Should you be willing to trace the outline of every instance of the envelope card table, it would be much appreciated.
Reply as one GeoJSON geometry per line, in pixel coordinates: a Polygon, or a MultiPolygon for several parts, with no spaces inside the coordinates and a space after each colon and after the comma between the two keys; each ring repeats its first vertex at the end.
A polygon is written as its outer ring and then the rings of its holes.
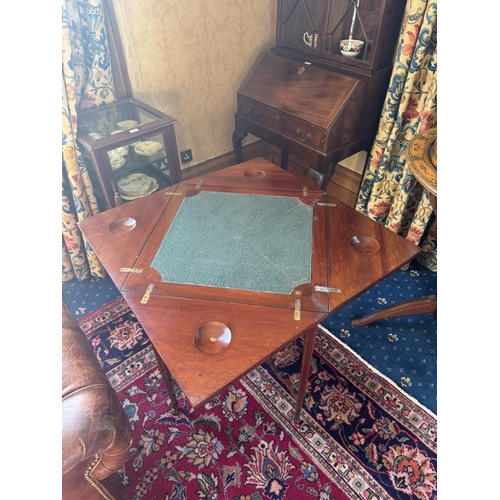
{"type": "Polygon", "coordinates": [[[297,338],[306,335],[293,419],[299,422],[315,339],[317,325],[328,316],[414,258],[421,249],[322,191],[263,159],[255,159],[184,182],[122,205],[80,222],[79,227],[149,336],[175,411],[177,404],[173,383],[174,379],[193,408],[198,408],[297,338]]]}

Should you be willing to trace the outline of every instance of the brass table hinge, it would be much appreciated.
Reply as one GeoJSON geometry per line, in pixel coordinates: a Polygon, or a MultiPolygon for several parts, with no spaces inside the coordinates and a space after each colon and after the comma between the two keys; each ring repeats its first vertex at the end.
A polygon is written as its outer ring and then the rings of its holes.
{"type": "Polygon", "coordinates": [[[196,189],[200,189],[203,182],[203,179],[199,181],[196,185],[196,189]]]}
{"type": "Polygon", "coordinates": [[[168,191],[163,194],[172,196],[177,195],[181,196],[184,194],[180,192],[170,192],[168,191]]]}
{"type": "Polygon", "coordinates": [[[303,196],[307,196],[308,192],[308,189],[305,185],[302,189],[302,194],[303,196]]]}
{"type": "Polygon", "coordinates": [[[299,299],[295,299],[294,318],[294,320],[300,321],[301,313],[301,300],[299,299]]]}
{"type": "Polygon", "coordinates": [[[150,284],[147,289],[141,301],[141,304],[146,304],[148,301],[151,293],[154,287],[154,284],[150,284]]]}
{"type": "Polygon", "coordinates": [[[121,269],[120,267],[120,272],[135,273],[142,273],[143,269],[137,268],[130,268],[122,267],[121,269]]]}
{"type": "Polygon", "coordinates": [[[320,206],[331,207],[335,207],[338,205],[331,203],[327,203],[319,202],[315,205],[320,206]]]}
{"type": "Polygon", "coordinates": [[[318,292],[333,293],[341,293],[341,289],[322,286],[314,286],[314,291],[318,292]]]}

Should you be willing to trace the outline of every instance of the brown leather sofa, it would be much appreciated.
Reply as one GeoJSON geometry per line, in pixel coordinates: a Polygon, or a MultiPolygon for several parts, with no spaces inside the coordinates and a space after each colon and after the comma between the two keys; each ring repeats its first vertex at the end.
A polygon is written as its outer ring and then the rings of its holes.
{"type": "Polygon", "coordinates": [[[83,332],[79,327],[63,296],[62,303],[62,495],[63,500],[129,499],[117,473],[124,464],[132,441],[132,429],[115,391],[111,386],[83,332]]]}

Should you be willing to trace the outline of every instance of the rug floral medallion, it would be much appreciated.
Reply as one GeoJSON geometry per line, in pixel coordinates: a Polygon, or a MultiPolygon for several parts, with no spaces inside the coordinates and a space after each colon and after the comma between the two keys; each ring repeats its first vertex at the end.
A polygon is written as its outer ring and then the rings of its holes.
{"type": "Polygon", "coordinates": [[[376,371],[323,327],[319,326],[301,421],[297,424],[293,423],[294,400],[289,391],[298,384],[303,343],[301,338],[275,355],[272,360],[253,371],[201,408],[193,411],[178,388],[179,413],[173,412],[147,335],[123,299],[119,298],[79,320],[80,324],[121,401],[133,429],[133,443],[121,477],[131,499],[166,500],[216,499],[235,500],[299,500],[313,498],[324,500],[384,500],[437,499],[437,452],[436,417],[388,379],[376,371]]]}

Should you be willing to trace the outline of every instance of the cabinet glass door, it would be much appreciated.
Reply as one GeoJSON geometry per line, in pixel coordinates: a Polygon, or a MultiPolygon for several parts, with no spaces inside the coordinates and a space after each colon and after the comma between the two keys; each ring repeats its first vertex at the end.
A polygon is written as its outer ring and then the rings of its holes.
{"type": "Polygon", "coordinates": [[[278,10],[278,45],[301,50],[305,52],[317,52],[319,45],[319,34],[321,30],[321,22],[323,18],[324,2],[316,0],[280,0],[278,10]]]}

